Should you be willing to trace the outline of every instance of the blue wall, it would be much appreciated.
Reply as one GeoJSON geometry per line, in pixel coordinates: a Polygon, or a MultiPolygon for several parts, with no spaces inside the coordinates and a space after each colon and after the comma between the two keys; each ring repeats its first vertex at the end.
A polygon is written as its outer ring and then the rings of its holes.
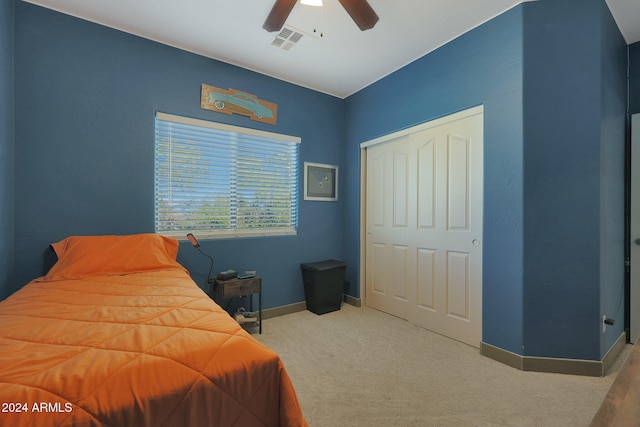
{"type": "MultiPolygon", "coordinates": [[[[202,248],[216,259],[216,269],[257,269],[264,278],[266,308],[303,301],[299,263],[337,257],[348,262],[346,293],[359,297],[360,193],[359,143],[480,104],[485,108],[483,270],[483,342],[523,355],[599,360],[621,332],[623,321],[601,334],[601,314],[622,318],[614,313],[622,278],[622,214],[626,48],[604,0],[543,0],[518,6],[344,100],[339,99],[22,2],[15,3],[15,144],[0,142],[15,160],[14,185],[0,184],[0,198],[15,204],[15,214],[1,216],[2,228],[15,222],[15,257],[10,281],[1,288],[0,299],[42,273],[55,261],[47,245],[71,234],[121,234],[153,231],[153,116],[160,111],[302,136],[301,160],[340,165],[340,201],[336,203],[305,202],[301,199],[299,236],[205,241],[202,248]],[[252,122],[247,117],[221,115],[198,108],[201,83],[241,89],[278,104],[278,126],[252,122]]],[[[208,261],[184,242],[178,258],[202,284],[208,261]]],[[[640,78],[631,78],[631,105],[638,105],[640,78]]],[[[1,77],[12,67],[3,64],[0,73],[2,103],[10,78],[1,77]]],[[[633,75],[640,62],[637,44],[630,49],[633,75]]],[[[3,5],[0,18],[11,22],[13,12],[3,5]]],[[[0,244],[0,255],[11,253],[11,246],[0,244]]],[[[0,123],[12,120],[0,109],[0,123]]]]}
{"type": "Polygon", "coordinates": [[[602,2],[602,37],[600,45],[602,58],[601,101],[602,109],[600,139],[600,263],[600,307],[599,320],[604,315],[617,321],[615,326],[608,326],[605,334],[601,335],[600,348],[600,358],[604,356],[624,330],[625,307],[624,303],[625,269],[620,267],[625,258],[625,171],[623,166],[626,161],[625,157],[627,98],[627,45],[606,5],[602,2]]]}
{"type": "MultiPolygon", "coordinates": [[[[216,121],[302,137],[300,160],[342,165],[341,153],[344,131],[344,108],[342,100],[223,63],[176,49],[23,2],[17,2],[15,31],[16,101],[15,139],[15,264],[12,284],[4,289],[5,296],[44,272],[55,260],[47,245],[70,235],[141,233],[154,231],[154,114],[158,111],[216,121]],[[247,116],[231,116],[200,109],[200,88],[203,83],[246,91],[279,105],[277,126],[251,121],[247,116]]],[[[342,203],[304,202],[300,194],[299,232],[297,236],[202,241],[202,248],[216,260],[215,271],[255,269],[263,278],[265,308],[304,301],[300,263],[345,256],[342,245],[342,203]]],[[[180,249],[179,259],[202,285],[209,261],[184,241],[180,249]]]]}
{"type": "MultiPolygon", "coordinates": [[[[522,7],[516,7],[348,98],[348,124],[346,164],[356,165],[359,161],[359,144],[371,139],[470,107],[484,104],[485,117],[484,160],[483,299],[483,321],[484,341],[516,353],[521,353],[522,337],[522,161],[522,102],[522,7]]],[[[350,265],[357,265],[359,254],[359,195],[359,169],[353,168],[347,171],[347,191],[350,195],[346,208],[347,252],[350,265]]],[[[358,294],[359,277],[351,280],[352,293],[358,294]]]]}
{"type": "MultiPolygon", "coordinates": [[[[580,1],[578,8],[575,0],[560,0],[529,3],[525,9],[524,83],[525,87],[525,145],[524,204],[525,235],[524,302],[525,355],[597,360],[603,355],[601,343],[601,291],[610,301],[619,296],[624,286],[624,141],[626,98],[626,46],[603,0],[580,1]]],[[[622,333],[624,312],[615,328],[609,328],[610,344],[622,333]]],[[[615,306],[613,302],[605,307],[609,316],[614,317],[615,306]]]]}
{"type": "Polygon", "coordinates": [[[640,41],[629,46],[630,77],[629,88],[629,108],[631,114],[640,113],[640,41]]]}
{"type": "MultiPolygon", "coordinates": [[[[485,107],[483,271],[483,342],[523,355],[599,360],[622,331],[622,320],[601,337],[601,314],[613,315],[615,298],[623,287],[623,188],[626,46],[603,0],[562,0],[533,2],[520,5],[347,99],[348,124],[346,164],[359,163],[359,143],[481,103],[485,107]]],[[[358,197],[350,197],[345,211],[348,234],[346,246],[350,264],[356,264],[359,256],[359,226],[358,197]]],[[[359,171],[350,170],[347,177],[348,194],[359,194],[359,171]]],[[[351,288],[357,294],[359,276],[353,276],[351,288]]]]}
{"type": "MultiPolygon", "coordinates": [[[[0,0],[0,227],[3,237],[0,241],[0,290],[7,288],[9,281],[9,273],[13,264],[14,208],[13,168],[14,146],[14,116],[13,112],[14,102],[13,79],[13,56],[14,4],[13,0],[0,0]]],[[[3,294],[0,292],[0,300],[3,294]]]]}

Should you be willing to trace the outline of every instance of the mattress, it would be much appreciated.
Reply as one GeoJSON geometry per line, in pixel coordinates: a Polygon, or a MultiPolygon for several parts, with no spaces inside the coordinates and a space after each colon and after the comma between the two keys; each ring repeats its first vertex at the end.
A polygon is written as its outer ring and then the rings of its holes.
{"type": "MultiPolygon", "coordinates": [[[[169,263],[156,269],[116,268],[112,271],[98,270],[68,277],[52,268],[53,274],[32,281],[0,304],[0,426],[21,426],[306,426],[292,383],[278,355],[254,339],[194,283],[185,268],[169,263]]],[[[59,245],[56,251],[60,259],[62,250],[59,245]]]]}

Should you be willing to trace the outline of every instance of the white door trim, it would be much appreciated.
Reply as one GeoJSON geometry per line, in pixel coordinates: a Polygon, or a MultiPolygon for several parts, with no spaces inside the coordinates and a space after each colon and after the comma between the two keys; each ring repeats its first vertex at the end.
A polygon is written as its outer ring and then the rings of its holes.
{"type": "Polygon", "coordinates": [[[366,141],[360,144],[361,149],[365,148],[407,135],[424,130],[462,119],[471,116],[479,114],[484,112],[484,105],[480,105],[465,110],[442,117],[417,125],[407,128],[366,141]]]}
{"type": "Polygon", "coordinates": [[[360,168],[361,172],[360,177],[360,247],[359,273],[360,281],[359,280],[361,306],[366,306],[366,225],[366,189],[367,167],[367,153],[366,148],[361,145],[360,152],[360,168]]]}
{"type": "Polygon", "coordinates": [[[634,218],[640,210],[640,187],[633,184],[640,182],[640,113],[632,115],[631,126],[631,166],[630,219],[629,242],[630,277],[629,314],[630,324],[629,326],[630,342],[635,343],[640,335],[640,256],[639,254],[640,248],[634,241],[640,237],[640,224],[634,218]]]}

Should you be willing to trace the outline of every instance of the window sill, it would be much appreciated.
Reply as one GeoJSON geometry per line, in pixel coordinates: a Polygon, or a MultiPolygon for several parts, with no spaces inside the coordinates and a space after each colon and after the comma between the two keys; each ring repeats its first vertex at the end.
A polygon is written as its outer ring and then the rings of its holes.
{"type": "Polygon", "coordinates": [[[189,233],[193,233],[199,240],[206,239],[230,239],[252,237],[265,237],[288,236],[297,235],[297,230],[293,229],[276,229],[272,230],[257,230],[235,231],[221,231],[199,230],[187,230],[179,232],[156,232],[156,234],[174,238],[178,240],[188,240],[186,236],[189,233]]]}

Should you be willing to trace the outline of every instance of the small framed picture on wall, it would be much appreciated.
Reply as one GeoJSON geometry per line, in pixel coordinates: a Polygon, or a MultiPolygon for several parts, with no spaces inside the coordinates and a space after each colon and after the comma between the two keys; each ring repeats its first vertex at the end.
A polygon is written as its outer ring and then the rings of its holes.
{"type": "Polygon", "coordinates": [[[338,201],[338,166],[324,164],[304,162],[304,200],[321,201],[338,201]]]}

